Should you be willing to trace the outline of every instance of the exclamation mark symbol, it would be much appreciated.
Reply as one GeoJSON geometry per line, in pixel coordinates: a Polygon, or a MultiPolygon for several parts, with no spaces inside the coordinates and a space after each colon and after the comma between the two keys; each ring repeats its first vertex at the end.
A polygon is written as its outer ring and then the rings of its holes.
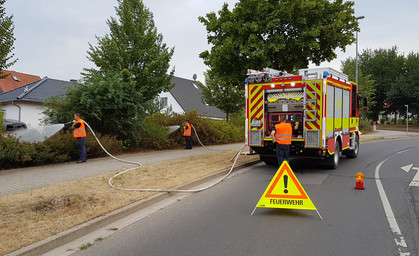
{"type": "Polygon", "coordinates": [[[288,192],[287,188],[288,182],[288,176],[286,175],[283,176],[284,180],[284,188],[285,186],[284,193],[287,194],[288,192]]]}

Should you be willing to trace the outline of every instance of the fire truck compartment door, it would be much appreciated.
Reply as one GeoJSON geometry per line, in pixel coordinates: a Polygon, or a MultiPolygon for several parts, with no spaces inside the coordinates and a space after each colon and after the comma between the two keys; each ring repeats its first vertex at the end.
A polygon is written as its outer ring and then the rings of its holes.
{"type": "Polygon", "coordinates": [[[343,100],[343,89],[341,88],[335,87],[335,91],[334,114],[334,128],[335,130],[339,130],[342,129],[342,124],[343,100]]]}
{"type": "Polygon", "coordinates": [[[335,88],[334,86],[328,85],[327,88],[327,117],[326,124],[327,138],[329,138],[333,137],[334,131],[334,115],[335,103],[334,105],[335,99],[335,93],[334,95],[335,88]]]}

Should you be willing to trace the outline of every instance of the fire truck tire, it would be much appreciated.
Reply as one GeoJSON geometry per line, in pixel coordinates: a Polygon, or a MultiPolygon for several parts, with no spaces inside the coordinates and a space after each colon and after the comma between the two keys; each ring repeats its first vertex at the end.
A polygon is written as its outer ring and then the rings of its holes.
{"type": "Polygon", "coordinates": [[[340,148],[340,143],[337,141],[335,144],[335,149],[334,153],[328,160],[328,166],[332,169],[337,169],[339,165],[341,153],[340,148]]]}
{"type": "Polygon", "coordinates": [[[347,158],[356,158],[358,156],[359,148],[359,137],[358,135],[354,135],[356,136],[355,139],[355,148],[352,150],[347,150],[346,155],[347,158]]]}

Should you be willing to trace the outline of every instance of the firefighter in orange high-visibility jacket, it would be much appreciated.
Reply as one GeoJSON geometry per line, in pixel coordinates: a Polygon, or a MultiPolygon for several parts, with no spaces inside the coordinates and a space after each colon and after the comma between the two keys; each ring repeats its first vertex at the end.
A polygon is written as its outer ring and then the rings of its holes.
{"type": "Polygon", "coordinates": [[[278,165],[280,166],[281,165],[283,161],[288,161],[289,156],[290,152],[291,139],[292,135],[292,127],[290,123],[286,123],[286,117],[287,116],[284,115],[280,116],[280,123],[276,125],[271,134],[272,140],[277,143],[276,146],[276,153],[278,161],[278,165]]]}
{"type": "Polygon", "coordinates": [[[191,125],[189,121],[190,120],[186,120],[186,122],[184,126],[184,131],[183,136],[185,137],[186,145],[185,149],[192,149],[191,134],[192,134],[191,125]]]}
{"type": "Polygon", "coordinates": [[[87,153],[85,147],[86,136],[86,132],[85,125],[83,121],[80,117],[80,114],[75,114],[74,117],[75,122],[73,123],[72,127],[74,131],[73,132],[74,138],[76,138],[77,139],[78,149],[80,153],[80,157],[79,161],[76,162],[78,163],[82,163],[86,162],[87,158],[87,153]]]}

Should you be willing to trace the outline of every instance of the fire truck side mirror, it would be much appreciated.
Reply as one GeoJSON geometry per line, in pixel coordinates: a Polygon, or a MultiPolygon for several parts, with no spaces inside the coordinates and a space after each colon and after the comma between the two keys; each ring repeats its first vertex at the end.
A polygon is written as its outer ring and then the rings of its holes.
{"type": "Polygon", "coordinates": [[[368,111],[368,98],[366,97],[363,98],[364,111],[368,111]]]}

